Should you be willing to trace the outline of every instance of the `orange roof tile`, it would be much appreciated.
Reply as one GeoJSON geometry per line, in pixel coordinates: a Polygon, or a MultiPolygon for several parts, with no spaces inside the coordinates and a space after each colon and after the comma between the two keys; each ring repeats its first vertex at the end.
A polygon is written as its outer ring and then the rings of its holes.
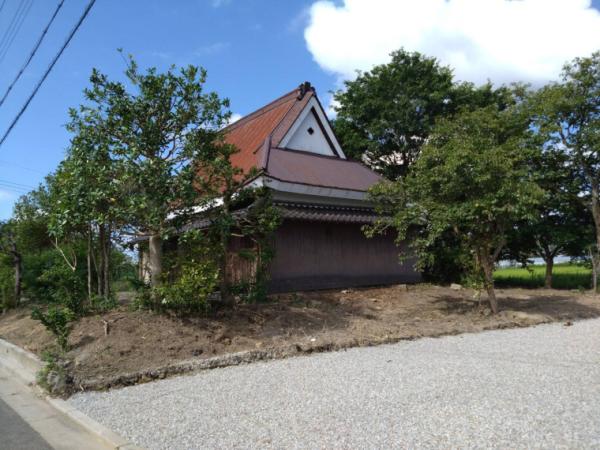
{"type": "Polygon", "coordinates": [[[264,169],[263,162],[266,156],[262,153],[268,149],[264,142],[271,137],[281,124],[285,129],[280,133],[282,138],[302,109],[298,104],[304,105],[310,95],[305,95],[299,100],[299,89],[296,89],[254,112],[242,118],[225,129],[225,142],[236,146],[240,151],[231,158],[232,164],[247,172],[253,167],[264,169]]]}
{"type": "Polygon", "coordinates": [[[380,180],[380,176],[359,162],[338,158],[279,148],[280,143],[312,97],[316,95],[308,83],[307,83],[281,97],[230,125],[223,130],[226,142],[236,146],[240,151],[231,157],[231,163],[248,173],[253,167],[279,180],[316,186],[365,191],[372,185],[380,180]]]}

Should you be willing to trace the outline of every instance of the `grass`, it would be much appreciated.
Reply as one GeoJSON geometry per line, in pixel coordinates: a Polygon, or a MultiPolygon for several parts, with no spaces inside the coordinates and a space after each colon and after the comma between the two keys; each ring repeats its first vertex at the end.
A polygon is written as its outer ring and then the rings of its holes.
{"type": "MultiPolygon", "coordinates": [[[[494,278],[496,286],[515,287],[536,288],[544,286],[545,272],[545,265],[535,265],[529,267],[529,270],[521,267],[510,267],[497,269],[494,274],[494,278]]],[[[587,289],[591,288],[591,269],[581,265],[566,263],[561,264],[555,264],[553,271],[553,276],[552,287],[556,289],[587,289]]]]}

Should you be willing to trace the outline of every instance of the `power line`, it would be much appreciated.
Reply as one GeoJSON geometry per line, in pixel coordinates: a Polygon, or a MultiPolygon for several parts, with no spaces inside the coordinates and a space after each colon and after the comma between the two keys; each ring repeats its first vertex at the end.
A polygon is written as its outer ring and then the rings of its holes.
{"type": "Polygon", "coordinates": [[[17,188],[32,189],[33,189],[33,186],[28,185],[20,183],[14,182],[8,180],[4,180],[0,179],[0,183],[4,184],[8,184],[13,185],[17,188]]]}
{"type": "Polygon", "coordinates": [[[0,3],[0,13],[4,7],[7,0],[3,0],[2,3],[1,5],[0,3]]]}
{"type": "Polygon", "coordinates": [[[28,0],[28,1],[13,29],[11,34],[6,44],[2,49],[0,52],[0,64],[8,52],[14,40],[18,34],[22,25],[28,14],[33,4],[33,0],[28,0]]]}
{"type": "Polygon", "coordinates": [[[0,148],[8,136],[39,90],[41,86],[66,48],[92,8],[96,0],[90,0],[83,13],[69,35],[59,51],[55,56],[44,74],[35,87],[33,91],[23,106],[10,125],[0,141],[0,148]]]}
{"type": "Polygon", "coordinates": [[[9,36],[14,25],[21,13],[21,11],[24,5],[26,0],[21,0],[11,20],[0,41],[0,48],[2,48],[6,42],[9,36]]]}
{"type": "Polygon", "coordinates": [[[0,108],[4,102],[17,81],[19,80],[24,71],[28,66],[36,53],[47,33],[63,4],[65,0],[61,0],[57,6],[47,25],[38,39],[32,51],[13,81],[8,87],[3,96],[0,100],[0,108]]]}

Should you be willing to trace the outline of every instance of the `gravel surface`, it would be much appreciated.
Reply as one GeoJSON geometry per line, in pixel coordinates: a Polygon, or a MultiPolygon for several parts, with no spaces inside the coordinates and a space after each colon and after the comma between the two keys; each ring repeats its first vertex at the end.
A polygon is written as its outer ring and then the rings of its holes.
{"type": "Polygon", "coordinates": [[[221,448],[516,448],[600,448],[600,319],[577,322],[572,326],[553,324],[524,329],[503,330],[413,341],[220,369],[106,392],[81,393],[71,398],[70,403],[135,443],[150,449],[221,448]]]}

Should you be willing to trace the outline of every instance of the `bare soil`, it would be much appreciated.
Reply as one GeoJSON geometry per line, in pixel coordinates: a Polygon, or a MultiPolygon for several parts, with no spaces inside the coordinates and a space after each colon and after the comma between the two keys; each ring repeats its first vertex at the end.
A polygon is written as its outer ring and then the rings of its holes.
{"type": "MultiPolygon", "coordinates": [[[[501,313],[492,316],[486,306],[479,306],[470,290],[454,290],[444,287],[425,285],[408,286],[400,285],[387,287],[295,293],[272,296],[267,303],[238,306],[234,311],[222,310],[205,317],[177,318],[145,311],[132,311],[126,304],[104,315],[84,317],[76,323],[70,337],[73,380],[76,386],[87,385],[86,380],[109,380],[126,374],[154,371],[170,364],[253,350],[274,351],[278,356],[368,345],[429,336],[437,336],[502,328],[529,326],[542,323],[562,321],[568,325],[571,320],[600,317],[600,299],[588,293],[550,290],[497,289],[501,313]],[[105,335],[105,320],[109,325],[109,334],[105,335]]],[[[29,308],[22,308],[0,316],[0,337],[38,354],[53,345],[54,340],[40,323],[31,319],[29,308]]]]}

